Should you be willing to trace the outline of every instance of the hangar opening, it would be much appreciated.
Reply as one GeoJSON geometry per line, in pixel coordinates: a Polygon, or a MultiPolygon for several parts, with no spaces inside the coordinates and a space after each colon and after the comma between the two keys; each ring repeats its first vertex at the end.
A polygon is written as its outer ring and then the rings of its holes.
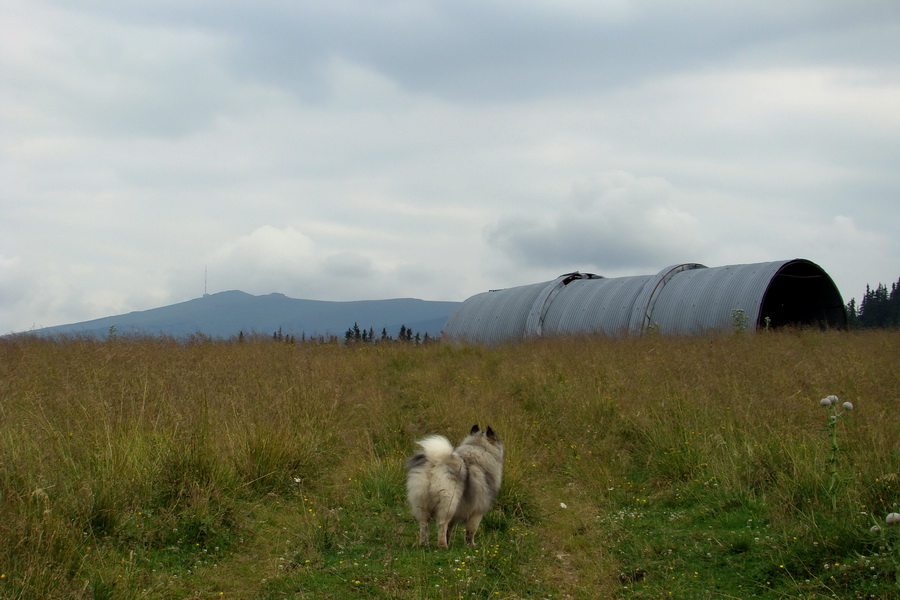
{"type": "Polygon", "coordinates": [[[831,279],[820,267],[808,261],[797,260],[786,263],[775,275],[764,293],[760,317],[756,327],[765,327],[765,317],[770,317],[770,327],[780,327],[793,325],[843,329],[847,327],[847,317],[842,298],[831,279]]]}

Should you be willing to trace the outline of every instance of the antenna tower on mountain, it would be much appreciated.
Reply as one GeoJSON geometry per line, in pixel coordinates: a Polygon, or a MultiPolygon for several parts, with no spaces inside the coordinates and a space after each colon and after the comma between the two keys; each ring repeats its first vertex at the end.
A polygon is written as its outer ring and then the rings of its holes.
{"type": "Polygon", "coordinates": [[[208,268],[209,267],[205,265],[204,272],[204,288],[203,297],[207,297],[209,295],[207,292],[208,269],[208,268]]]}

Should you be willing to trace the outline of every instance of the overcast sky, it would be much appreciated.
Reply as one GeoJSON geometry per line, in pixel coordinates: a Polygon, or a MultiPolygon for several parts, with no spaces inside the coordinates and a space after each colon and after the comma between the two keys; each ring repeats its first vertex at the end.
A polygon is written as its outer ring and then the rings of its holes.
{"type": "Polygon", "coordinates": [[[694,261],[711,267],[806,257],[830,273],[846,301],[880,282],[890,285],[900,277],[900,2],[828,0],[395,0],[4,0],[0,6],[0,334],[159,307],[202,296],[206,270],[208,293],[230,290],[324,300],[361,300],[402,297],[457,301],[489,289],[540,282],[574,270],[613,276],[652,274],[669,265],[694,261]]]}

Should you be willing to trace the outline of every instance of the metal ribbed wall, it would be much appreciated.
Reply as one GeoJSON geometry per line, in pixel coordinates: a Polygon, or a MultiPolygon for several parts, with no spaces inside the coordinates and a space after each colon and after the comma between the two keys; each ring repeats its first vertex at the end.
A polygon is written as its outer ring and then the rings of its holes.
{"type": "Polygon", "coordinates": [[[444,328],[444,334],[463,341],[492,343],[500,341],[519,339],[524,337],[527,316],[540,292],[546,287],[545,282],[508,289],[486,292],[472,297],[467,300],[451,314],[444,328]],[[449,330],[455,332],[448,335],[449,330]]]}
{"type": "Polygon", "coordinates": [[[595,333],[611,336],[617,336],[627,330],[631,308],[645,283],[645,277],[625,277],[594,280],[586,279],[572,281],[566,288],[564,301],[561,296],[549,309],[546,314],[544,331],[549,334],[595,333]]]}
{"type": "Polygon", "coordinates": [[[718,267],[686,271],[671,279],[656,304],[650,318],[652,324],[657,324],[661,333],[674,334],[698,334],[733,329],[741,322],[745,328],[753,329],[759,318],[764,294],[773,277],[783,263],[779,262],[718,267]]]}
{"type": "Polygon", "coordinates": [[[605,278],[590,274],[570,273],[552,281],[478,294],[463,302],[450,317],[443,331],[447,339],[479,343],[496,343],[543,335],[596,334],[609,336],[640,335],[651,328],[665,334],[692,335],[742,329],[750,331],[765,325],[781,326],[793,324],[846,327],[846,317],[841,297],[829,276],[818,265],[804,259],[708,268],[694,262],[667,267],[655,275],[617,278],[605,278]]]}

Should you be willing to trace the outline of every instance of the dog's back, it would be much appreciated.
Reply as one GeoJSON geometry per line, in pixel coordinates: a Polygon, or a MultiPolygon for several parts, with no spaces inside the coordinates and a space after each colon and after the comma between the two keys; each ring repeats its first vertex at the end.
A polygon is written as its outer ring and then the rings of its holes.
{"type": "Polygon", "coordinates": [[[482,515],[488,511],[497,497],[502,480],[503,466],[503,445],[489,427],[487,432],[476,432],[471,434],[457,447],[456,452],[467,466],[467,480],[462,502],[457,510],[456,521],[467,522],[476,514],[482,515]]]}
{"type": "Polygon", "coordinates": [[[406,461],[408,500],[414,517],[420,524],[420,544],[428,544],[428,523],[432,520],[436,521],[438,532],[438,546],[447,548],[452,527],[457,522],[466,522],[466,540],[474,545],[474,536],[483,515],[489,509],[497,495],[502,478],[503,444],[490,428],[485,433],[476,426],[456,450],[444,436],[432,435],[417,443],[423,450],[406,461]]]}

